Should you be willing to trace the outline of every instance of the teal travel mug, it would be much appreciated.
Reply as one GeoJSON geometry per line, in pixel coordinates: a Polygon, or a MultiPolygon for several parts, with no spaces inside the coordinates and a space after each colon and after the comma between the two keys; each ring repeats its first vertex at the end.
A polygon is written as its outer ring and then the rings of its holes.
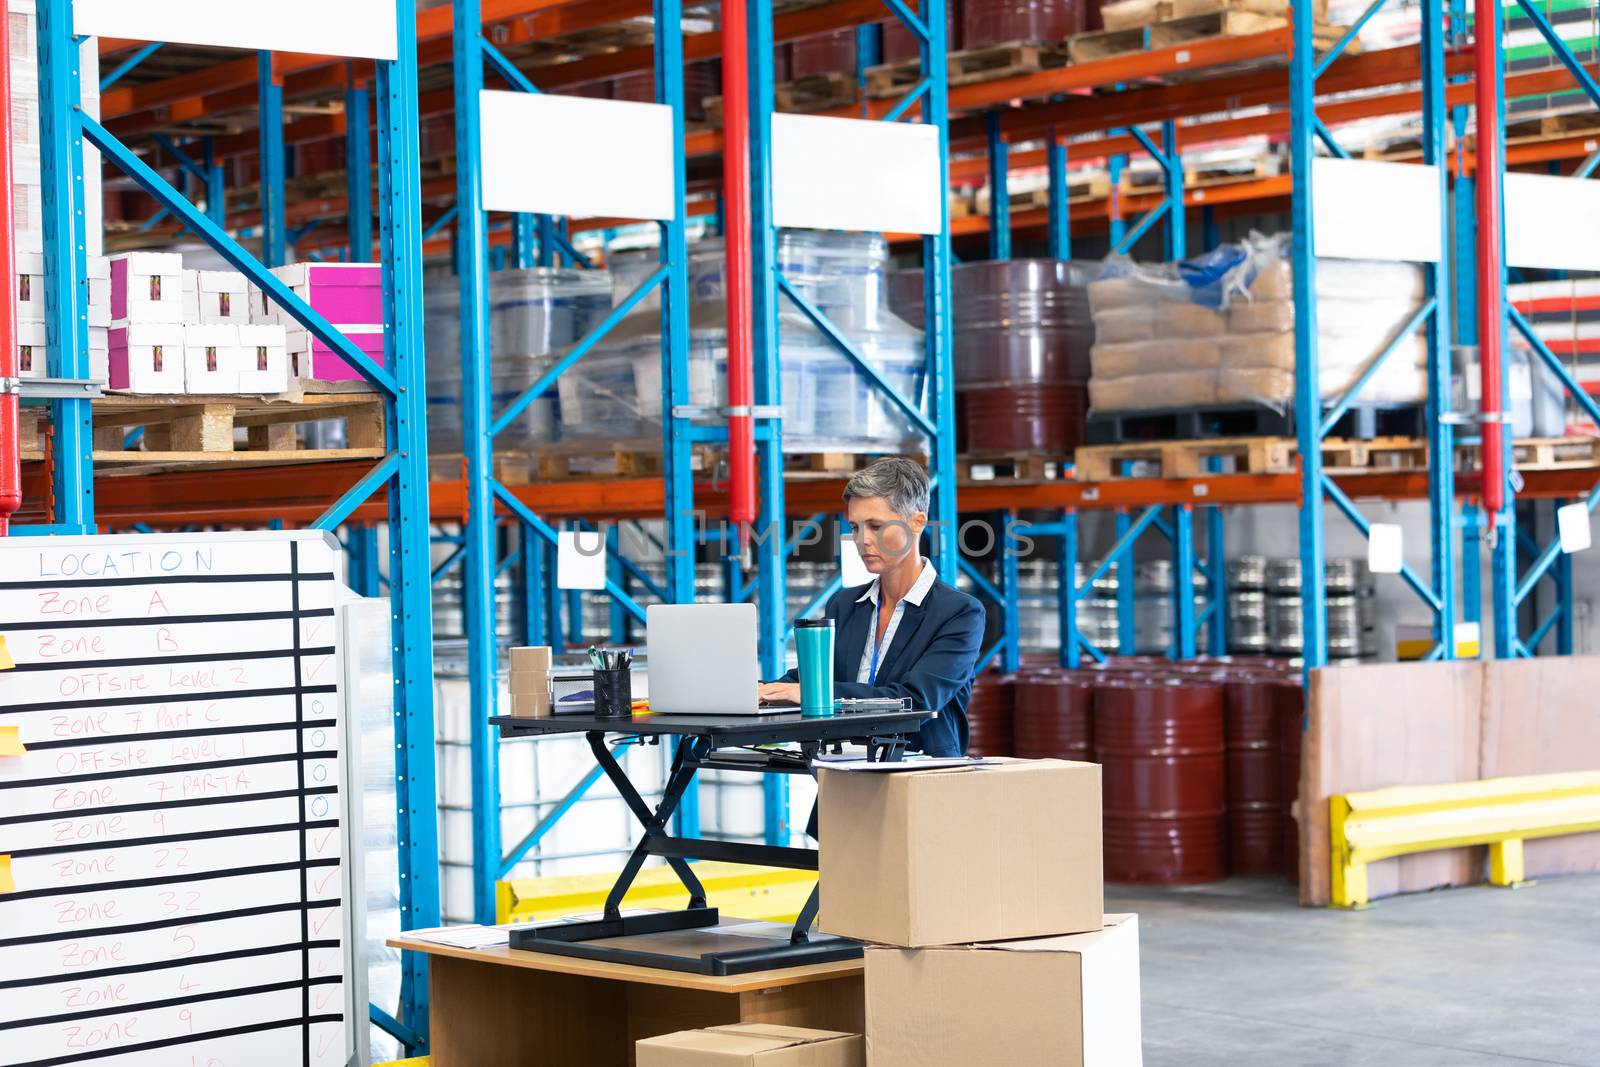
{"type": "Polygon", "coordinates": [[[830,619],[798,620],[795,625],[802,716],[825,717],[834,714],[834,679],[833,675],[835,632],[834,621],[830,619]]]}

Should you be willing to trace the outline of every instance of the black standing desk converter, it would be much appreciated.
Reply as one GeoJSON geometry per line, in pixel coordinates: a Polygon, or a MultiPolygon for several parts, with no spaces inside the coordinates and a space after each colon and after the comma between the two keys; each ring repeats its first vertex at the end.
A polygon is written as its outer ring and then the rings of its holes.
{"type": "Polygon", "coordinates": [[[862,946],[853,940],[809,933],[818,911],[820,895],[814,887],[786,942],[734,937],[728,943],[750,945],[697,954],[649,950],[651,940],[671,942],[671,933],[718,926],[718,909],[707,906],[705,891],[687,860],[699,859],[817,871],[817,850],[672,837],[665,827],[700,769],[771,773],[815,773],[815,760],[826,746],[852,742],[865,743],[870,760],[895,761],[935,711],[898,710],[806,718],[796,712],[749,716],[638,714],[627,719],[568,713],[548,718],[499,716],[491,720],[505,737],[583,733],[601,768],[645,830],[609,894],[602,919],[523,927],[510,932],[510,948],[715,975],[729,975],[860,957],[862,946]],[[607,735],[658,743],[663,736],[680,738],[658,806],[652,811],[628,779],[607,742],[607,735]],[[689,907],[680,911],[622,915],[621,903],[647,857],[665,858],[689,893],[689,907]],[[798,742],[801,757],[776,751],[766,754],[750,751],[753,746],[798,742]],[[629,936],[641,938],[637,947],[600,943],[629,936]],[[741,749],[738,754],[719,755],[718,749],[741,749]]]}

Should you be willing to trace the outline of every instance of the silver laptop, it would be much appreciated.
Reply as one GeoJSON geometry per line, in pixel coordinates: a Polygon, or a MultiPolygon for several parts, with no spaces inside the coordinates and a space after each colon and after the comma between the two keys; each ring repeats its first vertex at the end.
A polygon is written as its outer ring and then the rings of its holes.
{"type": "Polygon", "coordinates": [[[765,711],[759,705],[758,617],[754,604],[651,605],[647,608],[648,692],[651,713],[663,714],[752,715],[765,711]]]}

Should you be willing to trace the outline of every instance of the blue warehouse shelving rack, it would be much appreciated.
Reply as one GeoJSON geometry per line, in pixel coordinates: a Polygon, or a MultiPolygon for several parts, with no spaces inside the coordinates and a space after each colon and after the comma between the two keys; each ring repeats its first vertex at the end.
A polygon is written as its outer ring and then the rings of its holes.
{"type": "MultiPolygon", "coordinates": [[[[80,108],[79,47],[74,34],[72,0],[41,0],[38,11],[42,170],[45,198],[46,318],[52,377],[81,380],[89,377],[85,235],[84,145],[91,145],[159,204],[162,213],[206,243],[322,341],[358,369],[385,401],[388,454],[360,476],[310,525],[336,531],[362,506],[387,508],[389,594],[393,608],[400,903],[406,927],[427,927],[438,922],[438,859],[434,807],[431,610],[427,565],[429,509],[426,462],[425,391],[421,345],[422,265],[419,162],[417,157],[418,93],[413,7],[397,2],[398,58],[376,63],[378,195],[386,320],[384,363],[370,359],[268,271],[264,262],[283,255],[274,233],[267,234],[264,257],[251,254],[219,223],[221,194],[214,178],[207,181],[208,211],[197,207],[131,148],[80,108]]],[[[54,400],[53,522],[11,531],[37,535],[90,533],[109,524],[96,510],[90,400],[54,400]]],[[[409,960],[404,968],[401,1020],[372,1009],[407,1045],[420,1046],[426,1042],[427,980],[422,960],[409,960]]],[[[267,74],[272,59],[262,56],[262,71],[267,74]]],[[[155,54],[148,46],[135,59],[155,54]]],[[[221,519],[250,523],[240,515],[221,519]]]]}
{"type": "MultiPolygon", "coordinates": [[[[495,805],[493,739],[483,725],[494,700],[494,576],[516,566],[520,630],[527,640],[554,640],[561,620],[553,605],[549,544],[559,527],[674,518],[664,540],[687,547],[661,585],[665,600],[692,597],[695,531],[677,519],[698,506],[715,519],[727,509],[725,489],[689,474],[686,450],[726,432],[676,417],[664,396],[666,477],[511,486],[493,479],[493,430],[516,413],[489,407],[485,331],[487,270],[504,248],[518,266],[565,257],[581,232],[618,226],[618,219],[486,218],[477,197],[474,95],[484,83],[561,92],[588,81],[652,68],[659,98],[677,113],[679,186],[654,282],[665,292],[664,381],[681,377],[686,322],[680,305],[687,220],[717,210],[706,193],[724,143],[720,130],[682,127],[682,64],[718,55],[714,34],[681,35],[677,0],[635,4],[628,16],[655,14],[667,28],[651,44],[551,63],[519,46],[617,21],[617,7],[583,0],[472,0],[403,16],[408,58],[385,69],[281,54],[145,77],[168,51],[116,52],[103,127],[129,139],[167,130],[173,108],[192,116],[259,111],[259,132],[172,134],[160,157],[107,149],[162,205],[141,238],[162,242],[186,227],[214,246],[260,239],[268,263],[283,255],[370,258],[376,217],[396,320],[385,367],[365,367],[389,398],[391,455],[375,468],[345,464],[94,481],[87,402],[56,401],[52,509],[43,513],[54,528],[310,523],[343,527],[359,589],[395,595],[410,823],[407,851],[411,916],[425,926],[438,907],[431,776],[428,523],[461,549],[449,567],[466,568],[474,693],[477,847],[479,906],[511,856],[485,814],[495,805]],[[422,252],[457,257],[462,295],[467,474],[426,484],[417,290],[422,252]],[[454,118],[454,146],[418,177],[419,130],[454,118]],[[309,174],[301,148],[342,141],[349,164],[343,176],[309,174]],[[223,167],[259,153],[267,179],[259,193],[223,188],[223,167]],[[438,76],[419,94],[416,69],[454,62],[452,86],[438,76]],[[174,192],[180,171],[203,191],[203,214],[174,192]],[[375,158],[382,183],[358,179],[375,158]],[[360,499],[387,484],[387,502],[360,499]]],[[[1180,256],[1192,246],[1195,214],[1291,212],[1301,306],[1312,290],[1308,177],[1316,151],[1339,156],[1338,128],[1354,118],[1418,111],[1411,87],[1423,85],[1424,154],[1445,170],[1444,122],[1462,122],[1472,86],[1464,16],[1412,47],[1316,56],[1309,24],[948,87],[942,62],[944,16],[939,6],[838,0],[780,14],[758,4],[749,19],[756,435],[761,535],[790,518],[825,520],[838,512],[839,480],[783,480],[781,422],[761,414],[779,405],[777,308],[790,299],[778,274],[770,200],[772,42],[897,17],[923,42],[924,77],[907,97],[840,109],[841,116],[933,122],[945,134],[940,166],[960,179],[1033,164],[1046,169],[1052,194],[1046,210],[1014,210],[1004,197],[991,198],[993,215],[948,219],[942,235],[918,239],[927,264],[929,390],[907,400],[934,432],[930,457],[940,488],[937,516],[1043,513],[1067,575],[1080,554],[1077,521],[1087,511],[1113,512],[1115,547],[1089,571],[1131,564],[1134,542],[1156,530],[1169,535],[1179,576],[1193,575],[1203,542],[1214,614],[1199,616],[1189,595],[1174,598],[1178,656],[1222,642],[1222,509],[1273,503],[1301,506],[1300,552],[1308,575],[1320,570],[1325,499],[1360,523],[1356,500],[1426,500],[1432,552],[1429,573],[1403,577],[1435,615],[1436,655],[1447,656],[1458,583],[1470,619],[1477,567],[1452,575],[1448,550],[1455,521],[1468,538],[1484,526],[1472,508],[1480,489],[1439,469],[1328,476],[1313,459],[1299,473],[961,486],[959,512],[950,425],[949,242],[990,235],[990,255],[1010,255],[1014,233],[1042,233],[1053,256],[1102,233],[1123,249],[1162,233],[1162,256],[1180,256]],[[1202,144],[1259,134],[1288,134],[1296,173],[1205,189],[1186,184],[1180,152],[1202,144]],[[1075,159],[1154,156],[1163,173],[1158,191],[1068,203],[1068,152],[1075,159]]],[[[1456,432],[1441,385],[1453,309],[1456,344],[1472,345],[1472,282],[1438,265],[1421,321],[1430,334],[1429,442],[1440,456],[1456,432]]],[[[783,578],[790,545],[766,535],[754,540],[753,574],[735,559],[729,597],[758,602],[767,670],[781,662],[789,624],[783,578]]],[[[1516,603],[1542,574],[1563,575],[1564,556],[1534,544],[1530,568],[1513,577],[1503,540],[1494,570],[1496,618],[1529,649],[1543,632],[1570,633],[1570,609],[1516,632],[1516,603]]],[[[68,63],[46,59],[47,174],[70,175],[76,160],[68,63]]],[[[1004,563],[992,573],[966,568],[1004,623],[986,657],[1008,667],[1020,660],[1017,573],[1004,563]]],[[[64,377],[83,372],[82,289],[53,265],[51,326],[64,377]]],[[[1301,453],[1311,455],[1329,417],[1315,392],[1315,329],[1299,315],[1301,453]]],[[[1596,471],[1530,471],[1512,500],[1540,508],[1553,499],[1595,501],[1596,471]]],[[[1504,75],[1506,96],[1567,92],[1584,83],[1567,68],[1504,75]]],[[[1586,159],[1581,137],[1507,148],[1513,166],[1586,159]]],[[[610,590],[623,618],[637,618],[636,591],[651,587],[636,561],[614,558],[610,590]]],[[[64,0],[49,0],[45,56],[65,57],[64,0]]],[[[1459,135],[1452,187],[1458,207],[1473,176],[1459,135]]],[[[1321,609],[1310,596],[1305,630],[1315,662],[1321,659],[1321,609]]],[[[1064,583],[1059,605],[1066,635],[1086,584],[1064,583]]],[[[1466,246],[1470,212],[1440,219],[1441,232],[1466,246]]],[[[49,204],[52,232],[73,234],[73,206],[49,204]]],[[[768,839],[784,836],[781,798],[768,796],[768,839]]],[[[412,971],[406,1011],[418,1012],[426,991],[412,971]]],[[[958,567],[953,539],[940,545],[943,574],[958,567]]],[[[41,469],[28,478],[30,501],[47,496],[41,469]]],[[[1131,637],[1132,581],[1126,582],[1124,641],[1131,637]]],[[[1438,0],[1423,8],[1427,27],[1442,25],[1438,0]]],[[[1080,641],[1067,643],[1072,661],[1095,654],[1080,641]]],[[[111,136],[85,125],[92,144],[111,136]]]]}

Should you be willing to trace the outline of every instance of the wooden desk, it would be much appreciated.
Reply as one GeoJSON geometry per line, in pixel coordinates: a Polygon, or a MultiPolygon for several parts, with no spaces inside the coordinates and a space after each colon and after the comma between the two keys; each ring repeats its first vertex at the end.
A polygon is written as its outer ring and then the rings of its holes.
{"type": "Polygon", "coordinates": [[[633,1064],[633,1043],[644,1037],[718,1024],[755,1021],[864,1033],[863,963],[859,959],[733,976],[720,977],[582,959],[506,948],[463,949],[400,937],[389,941],[390,946],[430,956],[431,1051],[434,1067],[580,1067],[633,1064]]]}

